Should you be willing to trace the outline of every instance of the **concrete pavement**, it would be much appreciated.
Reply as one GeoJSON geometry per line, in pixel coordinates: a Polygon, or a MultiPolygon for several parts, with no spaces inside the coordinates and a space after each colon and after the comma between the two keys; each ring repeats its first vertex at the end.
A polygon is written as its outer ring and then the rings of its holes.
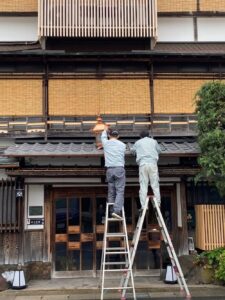
{"type": "MultiPolygon", "coordinates": [[[[71,279],[62,279],[40,280],[30,281],[28,287],[23,290],[14,290],[10,289],[0,293],[0,300],[100,300],[100,289],[98,289],[98,279],[94,278],[73,278],[71,279]]],[[[146,299],[161,299],[165,300],[174,299],[182,300],[186,298],[184,294],[180,292],[178,284],[165,284],[154,277],[135,277],[135,285],[137,296],[137,300],[146,299]]],[[[225,300],[225,286],[207,285],[188,285],[193,299],[225,300]]],[[[119,300],[120,296],[118,293],[106,292],[104,299],[119,300]]],[[[109,279],[113,287],[116,283],[115,279],[109,279]]],[[[126,298],[129,299],[133,299],[132,296],[126,298]]]]}

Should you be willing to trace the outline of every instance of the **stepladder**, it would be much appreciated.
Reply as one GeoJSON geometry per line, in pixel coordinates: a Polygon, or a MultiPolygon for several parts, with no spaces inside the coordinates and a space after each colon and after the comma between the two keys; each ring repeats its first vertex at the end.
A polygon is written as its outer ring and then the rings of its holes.
{"type": "Polygon", "coordinates": [[[126,222],[124,208],[122,208],[122,215],[121,219],[112,218],[110,212],[113,205],[112,203],[107,203],[106,208],[105,223],[103,245],[100,277],[101,283],[101,300],[103,300],[105,295],[107,291],[119,291],[118,299],[124,300],[123,293],[123,288],[117,278],[120,278],[121,272],[125,278],[128,276],[130,284],[126,286],[126,293],[128,289],[132,294],[132,299],[136,300],[136,295],[133,276],[132,267],[129,244],[128,239],[126,222]]]}
{"type": "Polygon", "coordinates": [[[191,299],[191,295],[188,287],[181,267],[177,256],[173,245],[167,228],[165,223],[161,212],[160,207],[155,197],[150,197],[151,201],[160,229],[163,241],[164,241],[167,250],[171,263],[173,269],[176,275],[180,288],[181,291],[185,291],[186,297],[191,299]]]}
{"type": "MultiPolygon", "coordinates": [[[[148,196],[145,203],[144,207],[141,211],[139,217],[130,248],[131,265],[133,266],[134,261],[142,229],[146,214],[149,204],[149,199],[152,204],[160,229],[162,237],[165,243],[168,254],[170,258],[173,269],[177,277],[178,282],[182,291],[184,290],[187,298],[192,298],[190,293],[183,274],[181,267],[176,254],[169,234],[162,215],[160,208],[156,199],[154,196],[148,196]]],[[[130,274],[128,272],[126,275],[121,277],[120,285],[122,288],[122,299],[126,299],[126,292],[127,292],[126,288],[128,287],[130,274]]],[[[128,267],[128,261],[126,265],[128,267]]]]}
{"type": "MultiPolygon", "coordinates": [[[[138,245],[140,238],[141,232],[143,227],[144,219],[145,221],[146,212],[148,209],[149,201],[150,197],[147,197],[146,200],[144,207],[140,211],[139,217],[138,220],[134,233],[130,247],[130,259],[131,267],[133,267],[133,262],[134,264],[135,257],[137,250],[138,245]]],[[[123,276],[121,276],[120,286],[124,288],[121,289],[122,293],[122,295],[121,299],[126,299],[126,295],[127,289],[129,282],[130,277],[129,279],[130,274],[128,272],[127,274],[123,274],[123,276]]],[[[127,260],[126,267],[127,267],[129,262],[127,260]]]]}

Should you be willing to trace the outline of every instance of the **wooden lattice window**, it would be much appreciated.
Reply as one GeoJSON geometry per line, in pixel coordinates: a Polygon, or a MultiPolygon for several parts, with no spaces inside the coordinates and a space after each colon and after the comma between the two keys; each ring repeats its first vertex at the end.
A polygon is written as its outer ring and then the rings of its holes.
{"type": "Polygon", "coordinates": [[[19,230],[20,218],[21,203],[21,199],[16,199],[15,188],[15,182],[11,180],[2,180],[0,183],[0,232],[11,232],[19,230]]]}

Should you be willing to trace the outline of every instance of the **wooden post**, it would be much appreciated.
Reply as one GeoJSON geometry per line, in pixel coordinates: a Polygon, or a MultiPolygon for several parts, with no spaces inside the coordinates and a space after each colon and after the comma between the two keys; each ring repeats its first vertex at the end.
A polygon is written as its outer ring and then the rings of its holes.
{"type": "Polygon", "coordinates": [[[186,197],[186,186],[185,181],[180,181],[182,182],[176,183],[176,191],[175,202],[172,206],[174,219],[173,220],[173,242],[175,249],[176,252],[178,256],[183,255],[185,255],[189,253],[188,248],[188,241],[187,222],[187,218],[186,197]]]}

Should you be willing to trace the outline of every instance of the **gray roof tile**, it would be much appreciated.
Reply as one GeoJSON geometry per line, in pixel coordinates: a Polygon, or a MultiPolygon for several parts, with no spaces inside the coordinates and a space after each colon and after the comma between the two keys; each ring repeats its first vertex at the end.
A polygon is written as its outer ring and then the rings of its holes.
{"type": "MultiPolygon", "coordinates": [[[[58,144],[50,143],[44,143],[46,144],[38,143],[33,144],[26,143],[22,144],[15,144],[9,147],[4,151],[4,155],[9,157],[26,156],[88,156],[86,155],[92,156],[96,156],[103,155],[103,151],[96,148],[95,144],[91,143],[82,143],[78,144],[74,143],[56,143],[58,144]]],[[[185,155],[192,154],[197,155],[200,151],[197,142],[176,142],[170,141],[172,142],[159,142],[163,155],[172,155],[176,154],[178,155],[187,154],[185,155]]],[[[129,143],[127,145],[127,155],[131,154],[130,153],[130,147],[133,145],[129,143]]]]}

